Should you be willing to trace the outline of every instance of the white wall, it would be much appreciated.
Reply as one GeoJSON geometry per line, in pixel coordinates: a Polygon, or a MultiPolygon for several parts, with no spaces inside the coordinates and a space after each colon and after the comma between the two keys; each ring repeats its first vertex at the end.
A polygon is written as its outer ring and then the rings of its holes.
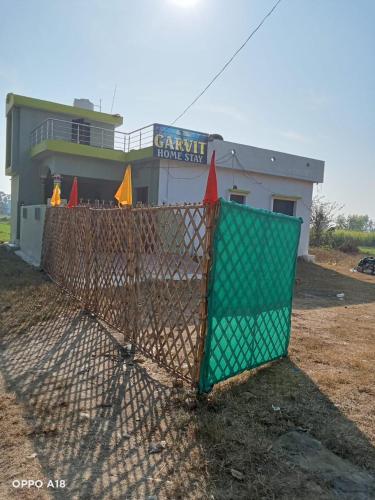
{"type": "Polygon", "coordinates": [[[314,182],[323,182],[324,176],[324,161],[266,149],[220,140],[215,140],[208,143],[208,162],[211,157],[212,151],[216,150],[216,164],[229,168],[233,167],[241,170],[272,175],[314,182]]]}
{"type": "Polygon", "coordinates": [[[38,267],[40,265],[43,233],[46,205],[30,205],[28,206],[21,207],[20,220],[20,250],[16,253],[27,262],[38,267]],[[38,221],[35,217],[35,208],[40,208],[40,218],[38,221]],[[27,209],[27,218],[23,218],[23,208],[27,209]]]}
{"type": "MultiPolygon", "coordinates": [[[[300,198],[296,202],[296,216],[303,219],[298,255],[308,255],[309,233],[309,208],[311,204],[313,187],[313,183],[308,181],[248,172],[240,170],[234,170],[217,166],[219,197],[229,200],[229,191],[235,184],[239,190],[250,191],[247,196],[246,203],[257,208],[272,210],[273,198],[274,194],[300,198]]],[[[205,165],[187,164],[182,162],[163,160],[160,163],[159,190],[159,203],[200,202],[204,196],[209,166],[205,165]]]]}

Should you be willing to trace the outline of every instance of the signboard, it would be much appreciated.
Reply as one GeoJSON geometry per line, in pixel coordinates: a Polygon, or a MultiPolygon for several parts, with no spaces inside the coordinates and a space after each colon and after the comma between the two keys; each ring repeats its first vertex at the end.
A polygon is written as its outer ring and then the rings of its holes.
{"type": "Polygon", "coordinates": [[[174,127],[166,125],[154,124],[153,141],[153,154],[154,158],[176,160],[193,163],[207,164],[207,156],[208,134],[198,132],[174,127]]]}

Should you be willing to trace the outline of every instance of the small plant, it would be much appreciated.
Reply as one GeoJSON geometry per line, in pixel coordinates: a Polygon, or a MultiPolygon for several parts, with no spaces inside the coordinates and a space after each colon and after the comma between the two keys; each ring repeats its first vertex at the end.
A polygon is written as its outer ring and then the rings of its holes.
{"type": "Polygon", "coordinates": [[[338,250],[348,254],[355,254],[359,252],[358,246],[353,243],[353,242],[349,240],[350,241],[345,241],[339,245],[338,250]]]}
{"type": "Polygon", "coordinates": [[[310,234],[311,244],[315,246],[329,245],[329,241],[330,233],[334,230],[335,226],[336,213],[342,208],[335,202],[324,201],[324,197],[315,197],[313,201],[310,222],[310,234]]]}

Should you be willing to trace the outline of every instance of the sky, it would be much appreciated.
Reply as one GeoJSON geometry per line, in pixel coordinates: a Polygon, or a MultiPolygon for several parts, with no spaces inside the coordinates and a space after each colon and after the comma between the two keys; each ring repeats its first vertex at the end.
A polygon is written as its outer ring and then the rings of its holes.
{"type": "MultiPolygon", "coordinates": [[[[102,100],[102,111],[110,112],[114,89],[117,85],[113,111],[124,116],[123,131],[129,131],[154,122],[169,124],[198,94],[241,44],[276,1],[268,0],[0,0],[0,96],[5,110],[5,99],[8,92],[69,104],[76,98],[85,97],[97,104],[102,100]]],[[[375,219],[374,189],[375,185],[375,29],[375,0],[282,0],[281,4],[218,80],[176,125],[208,133],[219,133],[227,140],[325,160],[325,181],[317,189],[318,194],[344,205],[343,212],[366,214],[375,219]]],[[[10,180],[4,175],[5,152],[5,112],[0,122],[0,190],[10,192],[10,180]]]]}

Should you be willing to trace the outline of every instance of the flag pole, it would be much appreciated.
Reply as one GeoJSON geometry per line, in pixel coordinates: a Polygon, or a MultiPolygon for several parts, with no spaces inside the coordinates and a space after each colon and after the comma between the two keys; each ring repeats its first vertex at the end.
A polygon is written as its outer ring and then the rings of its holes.
{"type": "Polygon", "coordinates": [[[207,182],[206,190],[203,202],[205,212],[204,217],[206,225],[206,237],[204,243],[204,255],[201,287],[200,310],[200,330],[198,342],[197,362],[194,382],[199,391],[199,384],[201,372],[201,368],[205,353],[204,349],[207,332],[208,316],[208,302],[209,280],[209,275],[212,264],[212,253],[214,238],[215,224],[219,208],[219,203],[216,171],[215,158],[215,151],[212,152],[210,167],[207,182]]]}

